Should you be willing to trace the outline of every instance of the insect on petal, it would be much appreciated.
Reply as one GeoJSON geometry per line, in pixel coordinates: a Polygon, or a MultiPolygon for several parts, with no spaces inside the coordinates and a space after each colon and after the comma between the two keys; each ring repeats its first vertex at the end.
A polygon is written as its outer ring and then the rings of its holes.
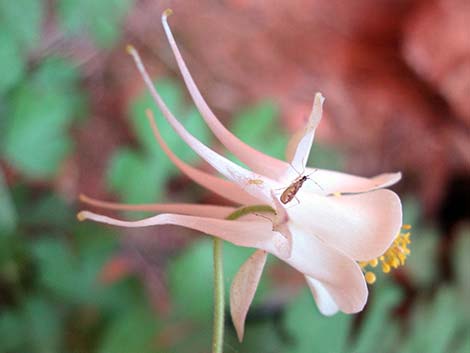
{"type": "Polygon", "coordinates": [[[317,183],[307,182],[303,185],[303,189],[306,191],[318,194],[328,195],[340,193],[360,193],[369,192],[374,190],[388,187],[398,182],[401,178],[401,173],[388,173],[382,174],[369,178],[362,177],[330,170],[317,169],[307,168],[306,173],[307,174],[313,173],[312,179],[317,183]]]}

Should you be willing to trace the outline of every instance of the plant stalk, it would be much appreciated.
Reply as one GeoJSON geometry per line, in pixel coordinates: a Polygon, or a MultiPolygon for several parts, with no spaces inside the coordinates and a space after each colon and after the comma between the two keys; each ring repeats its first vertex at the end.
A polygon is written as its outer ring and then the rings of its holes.
{"type": "MultiPolygon", "coordinates": [[[[223,353],[223,348],[224,329],[225,301],[224,276],[223,271],[223,240],[215,237],[213,237],[213,250],[214,272],[214,307],[212,349],[212,353],[223,353]]],[[[245,215],[255,213],[270,213],[275,214],[275,211],[270,206],[264,205],[255,205],[237,209],[226,218],[228,220],[235,220],[245,215]]]]}
{"type": "Polygon", "coordinates": [[[212,348],[212,353],[222,353],[224,333],[224,316],[225,300],[224,296],[225,292],[224,287],[223,260],[223,242],[220,238],[213,237],[213,249],[214,271],[214,314],[212,348]]]}

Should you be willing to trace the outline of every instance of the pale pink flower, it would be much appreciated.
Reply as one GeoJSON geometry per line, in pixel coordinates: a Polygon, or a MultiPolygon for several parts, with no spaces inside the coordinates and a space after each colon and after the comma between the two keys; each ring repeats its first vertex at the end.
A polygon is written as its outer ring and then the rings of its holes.
{"type": "Polygon", "coordinates": [[[399,233],[402,222],[402,209],[399,197],[391,191],[382,189],[397,182],[401,177],[400,173],[382,174],[372,178],[365,178],[333,171],[307,168],[306,164],[314,137],[315,130],[321,119],[324,98],[319,92],[315,96],[312,112],[301,135],[294,138],[287,153],[290,157],[287,162],[266,155],[245,144],[224,127],[209,108],[195,84],[178,49],[167,21],[168,11],[162,15],[163,26],[185,82],[194,102],[208,126],[223,145],[251,170],[245,169],[222,156],[203,144],[188,132],[171,113],[155,89],[136,51],[131,46],[129,50],[158,107],[178,135],[202,158],[225,178],[220,178],[189,166],[175,155],[165,143],[152,116],[148,114],[157,142],[176,166],[193,181],[240,206],[228,207],[210,205],[182,204],[125,205],[108,203],[83,197],[84,201],[97,206],[122,210],[146,210],[165,213],[137,221],[123,221],[86,211],[79,212],[79,219],[87,219],[124,227],[144,227],[168,224],[179,225],[218,237],[237,245],[257,249],[241,268],[232,283],[230,298],[232,317],[240,339],[243,335],[245,317],[254,295],[269,252],[290,265],[304,275],[319,309],[324,315],[331,315],[337,312],[354,313],[361,311],[367,301],[368,291],[363,272],[358,262],[369,261],[383,255],[399,233]],[[236,220],[225,220],[227,216],[241,206],[267,204],[276,210],[276,215],[248,215],[236,220]],[[279,198],[283,191],[295,180],[299,178],[299,173],[312,174],[297,192],[295,199],[285,204],[281,203],[279,198]]]}

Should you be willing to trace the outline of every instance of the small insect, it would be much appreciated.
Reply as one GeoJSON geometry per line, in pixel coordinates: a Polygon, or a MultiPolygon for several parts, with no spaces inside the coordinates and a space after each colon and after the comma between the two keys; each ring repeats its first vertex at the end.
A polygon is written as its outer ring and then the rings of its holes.
{"type": "MultiPolygon", "coordinates": [[[[282,193],[280,197],[280,201],[284,204],[286,204],[293,200],[292,199],[296,197],[297,192],[299,191],[302,186],[304,182],[308,180],[310,175],[317,171],[316,168],[313,172],[308,175],[301,175],[290,184],[282,193]]],[[[318,183],[314,181],[317,186],[322,189],[320,185],[318,183]]]]}
{"type": "Polygon", "coordinates": [[[293,181],[292,184],[287,187],[283,192],[280,197],[280,201],[284,204],[286,204],[290,202],[296,195],[299,190],[302,186],[304,182],[308,179],[308,176],[302,176],[293,181]]]}
{"type": "Polygon", "coordinates": [[[249,179],[247,182],[247,184],[252,185],[261,185],[265,182],[263,180],[259,179],[249,179]]]}

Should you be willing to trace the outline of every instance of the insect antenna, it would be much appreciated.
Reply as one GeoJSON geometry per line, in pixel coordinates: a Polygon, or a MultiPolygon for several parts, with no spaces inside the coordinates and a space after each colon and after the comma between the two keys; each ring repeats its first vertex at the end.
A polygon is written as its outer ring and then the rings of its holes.
{"type": "Polygon", "coordinates": [[[306,175],[306,178],[310,180],[316,184],[322,191],[324,191],[323,187],[312,178],[310,178],[311,175],[318,171],[318,169],[314,169],[310,174],[306,175]]]}

